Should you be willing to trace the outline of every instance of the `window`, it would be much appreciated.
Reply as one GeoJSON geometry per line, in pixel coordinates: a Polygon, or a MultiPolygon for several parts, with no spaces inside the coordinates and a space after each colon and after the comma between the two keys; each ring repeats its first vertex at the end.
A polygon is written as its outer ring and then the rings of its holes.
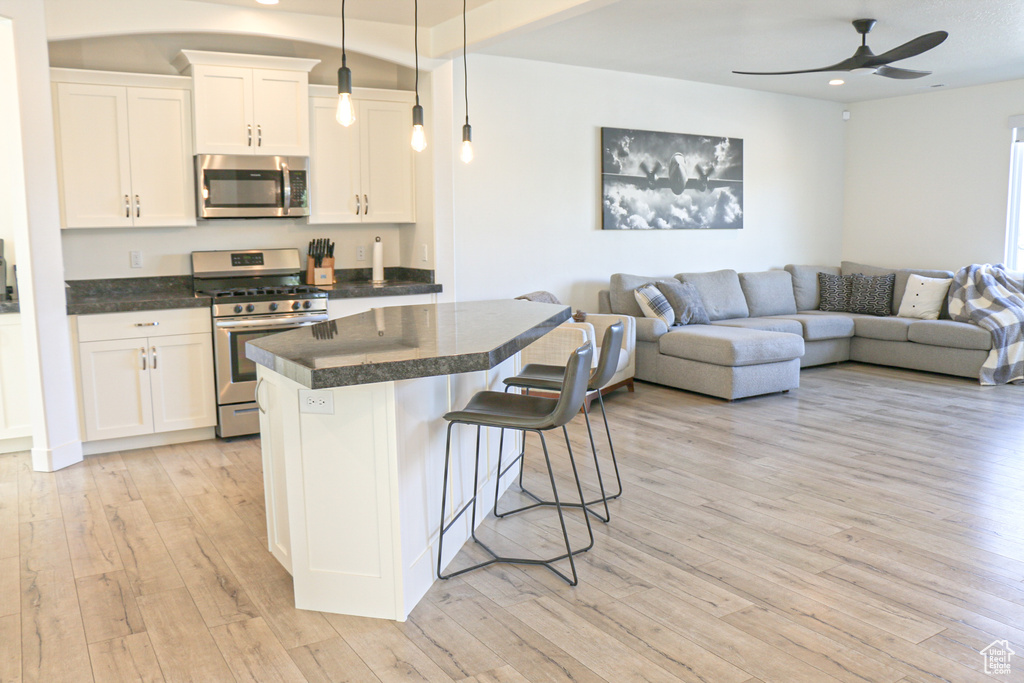
{"type": "Polygon", "coordinates": [[[1021,225],[1024,215],[1021,209],[1024,202],[1024,158],[1024,125],[1015,126],[1012,147],[1006,242],[1005,264],[1008,269],[1017,270],[1024,268],[1024,230],[1021,225]]]}

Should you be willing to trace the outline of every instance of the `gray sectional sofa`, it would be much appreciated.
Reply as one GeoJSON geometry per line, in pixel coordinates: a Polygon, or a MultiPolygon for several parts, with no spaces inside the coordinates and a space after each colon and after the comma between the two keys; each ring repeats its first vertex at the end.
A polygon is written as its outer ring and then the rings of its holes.
{"type": "Polygon", "coordinates": [[[711,321],[710,325],[668,326],[659,319],[644,317],[632,291],[639,285],[669,278],[613,274],[609,289],[600,292],[599,311],[636,317],[636,378],[730,400],[798,388],[800,368],[850,360],[976,378],[993,345],[989,332],[975,325],[951,321],[944,309],[938,321],[896,317],[910,274],[951,278],[953,274],[947,271],[878,268],[844,261],[840,267],[787,265],[784,270],[748,273],[723,270],[706,273],[679,273],[674,279],[692,284],[700,294],[711,321]],[[878,275],[895,273],[892,317],[819,311],[818,273],[878,275]]]}

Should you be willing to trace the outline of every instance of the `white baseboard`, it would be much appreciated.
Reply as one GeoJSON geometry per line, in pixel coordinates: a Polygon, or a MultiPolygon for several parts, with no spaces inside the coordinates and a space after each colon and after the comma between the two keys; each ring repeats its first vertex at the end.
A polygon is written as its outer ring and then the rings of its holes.
{"type": "Polygon", "coordinates": [[[10,453],[30,450],[32,446],[32,436],[24,436],[10,438],[0,439],[0,454],[10,453]]]}
{"type": "Polygon", "coordinates": [[[200,428],[174,431],[131,437],[86,442],[82,444],[84,455],[91,455],[165,445],[212,439],[216,436],[214,427],[200,428]]]}
{"type": "Polygon", "coordinates": [[[31,451],[32,464],[34,471],[51,472],[56,471],[77,463],[83,461],[83,443],[76,439],[54,448],[41,448],[33,447],[31,451]]]}

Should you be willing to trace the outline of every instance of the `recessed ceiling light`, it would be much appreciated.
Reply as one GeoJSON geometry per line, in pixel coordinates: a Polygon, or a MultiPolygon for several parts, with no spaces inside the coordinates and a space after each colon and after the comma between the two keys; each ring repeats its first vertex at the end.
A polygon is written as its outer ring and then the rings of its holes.
{"type": "Polygon", "coordinates": [[[279,0],[256,0],[259,4],[268,5],[274,5],[278,4],[279,0]]]}
{"type": "Polygon", "coordinates": [[[829,85],[835,86],[844,84],[846,82],[842,79],[840,79],[836,78],[838,79],[833,79],[829,81],[829,85]]]}

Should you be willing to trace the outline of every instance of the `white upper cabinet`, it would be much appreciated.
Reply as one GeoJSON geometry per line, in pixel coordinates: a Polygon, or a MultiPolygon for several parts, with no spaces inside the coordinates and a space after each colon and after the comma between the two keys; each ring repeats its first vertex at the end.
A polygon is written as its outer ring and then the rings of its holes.
{"type": "Polygon", "coordinates": [[[192,136],[189,93],[186,89],[113,85],[94,81],[113,79],[117,75],[96,77],[96,72],[81,72],[81,78],[95,82],[60,82],[56,84],[58,158],[63,228],[195,226],[193,175],[191,156],[192,136]]]}
{"type": "Polygon", "coordinates": [[[308,73],[318,60],[184,50],[174,61],[175,67],[193,77],[195,124],[195,153],[200,154],[243,154],[289,156],[309,156],[309,126],[308,73]]]}
{"type": "Polygon", "coordinates": [[[356,122],[346,129],[335,120],[337,97],[317,96],[311,98],[311,147],[310,162],[311,192],[310,223],[415,223],[415,154],[410,145],[412,94],[402,91],[363,91],[356,89],[354,100],[356,107],[356,122]]]}

